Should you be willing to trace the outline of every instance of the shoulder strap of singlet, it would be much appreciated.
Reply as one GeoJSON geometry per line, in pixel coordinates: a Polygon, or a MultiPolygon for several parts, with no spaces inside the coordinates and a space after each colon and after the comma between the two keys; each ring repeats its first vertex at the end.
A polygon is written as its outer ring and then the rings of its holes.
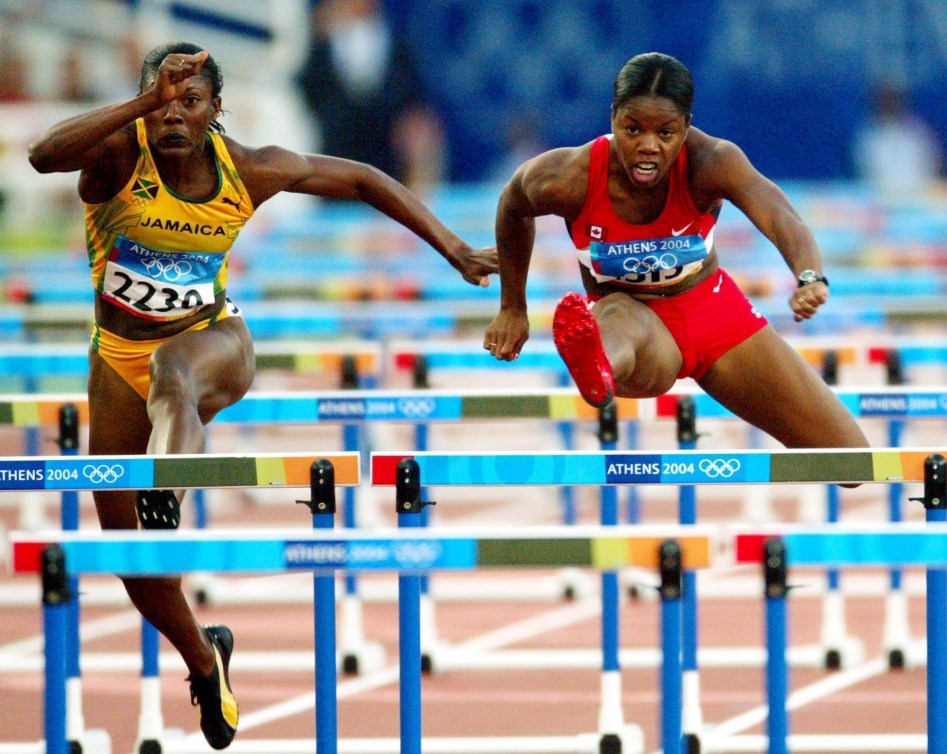
{"type": "Polygon", "coordinates": [[[671,188],[668,200],[676,202],[688,212],[700,214],[691,196],[687,158],[687,147],[684,143],[672,167],[671,188]]]}
{"type": "Polygon", "coordinates": [[[608,170],[608,163],[610,144],[610,139],[606,134],[599,137],[592,143],[587,183],[586,204],[600,193],[603,189],[607,192],[608,170]]]}

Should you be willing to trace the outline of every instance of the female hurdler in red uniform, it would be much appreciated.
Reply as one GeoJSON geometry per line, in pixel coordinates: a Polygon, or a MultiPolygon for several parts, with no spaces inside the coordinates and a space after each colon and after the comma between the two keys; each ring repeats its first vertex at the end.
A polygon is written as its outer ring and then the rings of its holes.
{"type": "Polygon", "coordinates": [[[719,264],[713,231],[724,199],[735,205],[776,245],[799,284],[788,302],[797,321],[812,317],[828,297],[829,288],[815,239],[779,187],[759,173],[735,144],[708,135],[690,125],[694,88],[689,70],[673,57],[651,52],[632,58],[617,75],[611,112],[612,133],[579,147],[552,149],[522,164],[502,191],[495,220],[501,284],[501,309],[486,330],[483,346],[501,360],[515,360],[528,338],[526,282],[538,215],[557,215],[565,219],[577,251],[588,302],[576,292],[566,295],[557,306],[553,326],[554,342],[584,398],[595,407],[605,405],[613,397],[653,397],[667,392],[678,378],[692,377],[712,398],[788,447],[863,447],[868,442],[854,419],[828,387],[751,304],[719,264]]]}

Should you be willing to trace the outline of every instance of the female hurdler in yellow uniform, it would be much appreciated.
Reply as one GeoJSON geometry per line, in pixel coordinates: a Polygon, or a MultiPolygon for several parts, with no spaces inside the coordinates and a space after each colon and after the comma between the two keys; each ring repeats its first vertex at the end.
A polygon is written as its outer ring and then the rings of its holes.
{"type": "MultiPolygon", "coordinates": [[[[95,294],[95,324],[91,343],[89,387],[90,424],[89,453],[103,455],[201,453],[205,443],[205,425],[221,410],[239,400],[250,387],[255,369],[251,336],[238,310],[226,298],[227,254],[245,222],[260,204],[281,191],[363,200],[427,241],[471,283],[483,285],[496,269],[495,249],[473,250],[435,218],[403,185],[368,165],[319,155],[299,154],[274,146],[250,149],[225,136],[220,125],[222,76],[216,62],[196,44],[174,43],[151,50],[143,63],[138,97],[55,124],[30,147],[30,163],[40,172],[80,171],[78,189],[85,208],[87,242],[95,294]]],[[[192,701],[200,706],[202,731],[213,748],[226,748],[237,729],[237,707],[226,675],[234,638],[225,626],[200,627],[184,598],[178,578],[126,578],[123,582],[136,608],[178,649],[189,669],[192,701]]],[[[103,528],[174,528],[179,520],[179,498],[171,491],[95,491],[96,508],[103,528]]]]}

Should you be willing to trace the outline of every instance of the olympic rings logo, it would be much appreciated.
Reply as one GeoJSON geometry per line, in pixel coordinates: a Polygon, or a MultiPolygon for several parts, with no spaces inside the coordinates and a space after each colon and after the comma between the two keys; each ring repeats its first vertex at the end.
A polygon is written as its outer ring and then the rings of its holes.
{"type": "Polygon", "coordinates": [[[625,259],[622,266],[625,271],[632,274],[645,274],[661,270],[668,270],[679,266],[677,256],[670,253],[666,253],[659,256],[655,255],[651,255],[641,258],[629,257],[625,259]]]}
{"type": "Polygon", "coordinates": [[[149,257],[143,260],[143,265],[146,271],[153,277],[162,277],[169,282],[173,282],[177,281],[191,273],[193,266],[190,261],[185,260],[165,259],[153,257],[149,257]]]}
{"type": "Polygon", "coordinates": [[[91,482],[95,484],[113,484],[119,480],[124,474],[124,468],[120,465],[100,465],[96,466],[90,464],[83,467],[83,475],[91,482]]]}
{"type": "Polygon", "coordinates": [[[698,465],[699,470],[704,473],[707,477],[714,478],[728,478],[734,475],[741,467],[740,461],[736,459],[702,459],[698,465]]]}
{"type": "Polygon", "coordinates": [[[403,398],[398,400],[398,410],[401,415],[409,417],[422,418],[429,416],[434,413],[436,406],[436,400],[433,398],[403,398]]]}
{"type": "Polygon", "coordinates": [[[414,567],[426,567],[432,565],[442,556],[443,548],[438,542],[408,541],[394,544],[392,548],[392,554],[396,562],[401,566],[414,567]]]}

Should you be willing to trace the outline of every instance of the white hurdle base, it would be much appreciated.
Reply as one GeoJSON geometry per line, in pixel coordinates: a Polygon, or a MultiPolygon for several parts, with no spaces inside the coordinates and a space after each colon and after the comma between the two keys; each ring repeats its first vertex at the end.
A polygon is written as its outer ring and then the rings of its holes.
{"type": "MultiPolygon", "coordinates": [[[[426,737],[421,740],[424,754],[598,754],[601,735],[594,733],[556,737],[549,736],[531,737],[527,736],[505,737],[426,737]]],[[[312,754],[315,745],[312,739],[276,739],[240,740],[239,736],[227,749],[228,754],[312,754]]],[[[338,740],[338,753],[343,754],[401,754],[401,741],[395,738],[351,738],[338,740]]],[[[163,741],[162,754],[207,754],[207,744],[202,741],[189,742],[163,741]]],[[[629,731],[628,739],[622,736],[622,754],[641,754],[640,731],[636,729],[629,731]]]]}
{"type": "MultiPolygon", "coordinates": [[[[795,752],[928,752],[928,743],[926,734],[870,734],[866,735],[848,734],[791,734],[786,737],[788,751],[795,752]]],[[[728,754],[740,752],[766,752],[768,747],[768,737],[761,735],[748,735],[715,737],[711,734],[705,734],[701,736],[702,754],[728,754]]]]}
{"type": "MultiPolygon", "coordinates": [[[[597,648],[518,649],[477,651],[440,642],[433,660],[438,672],[451,670],[566,669],[595,669],[601,667],[601,650],[597,648]]],[[[279,671],[311,673],[314,666],[314,653],[310,650],[288,651],[243,651],[234,654],[230,668],[243,673],[279,671]]],[[[699,648],[698,665],[702,668],[756,668],[765,665],[765,649],[758,647],[699,648]]],[[[133,652],[83,653],[80,663],[83,675],[99,672],[141,672],[141,654],[133,652]]],[[[791,667],[824,668],[824,652],[820,645],[788,647],[787,660],[791,667]]],[[[623,649],[618,653],[621,668],[658,668],[661,653],[656,649],[623,649]]],[[[22,657],[4,657],[0,673],[42,672],[44,659],[39,654],[22,657]]],[[[159,668],[162,673],[187,671],[178,654],[168,651],[159,654],[159,668]]],[[[915,639],[910,646],[908,658],[912,668],[926,665],[926,647],[924,639],[915,639]]],[[[337,654],[337,663],[341,670],[342,655],[337,654]]]]}
{"type": "MultiPolygon", "coordinates": [[[[99,729],[86,730],[79,740],[83,754],[112,754],[111,739],[107,731],[99,729]]],[[[13,743],[4,742],[0,743],[0,754],[46,754],[46,741],[13,743]]]]}

